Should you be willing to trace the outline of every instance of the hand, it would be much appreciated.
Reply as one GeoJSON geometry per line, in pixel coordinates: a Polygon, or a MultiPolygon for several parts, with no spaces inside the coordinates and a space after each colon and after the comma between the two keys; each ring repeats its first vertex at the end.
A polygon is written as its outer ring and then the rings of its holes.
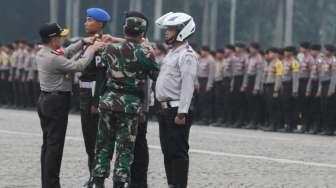
{"type": "Polygon", "coordinates": [[[121,42],[125,42],[126,40],[122,38],[113,37],[112,35],[108,34],[104,34],[102,37],[102,41],[106,43],[114,43],[121,42]]]}
{"type": "Polygon", "coordinates": [[[257,90],[253,90],[252,93],[253,95],[257,95],[258,93],[258,91],[257,90]]]}
{"type": "Polygon", "coordinates": [[[98,42],[96,41],[92,46],[92,47],[95,52],[105,47],[107,45],[103,42],[98,42]]]}
{"type": "Polygon", "coordinates": [[[328,92],[327,96],[330,97],[335,93],[332,92],[328,92]]]}
{"type": "Polygon", "coordinates": [[[309,96],[309,92],[306,92],[305,95],[307,98],[309,96]]]}
{"type": "Polygon", "coordinates": [[[195,84],[194,87],[196,92],[198,93],[200,88],[199,89],[199,84],[195,84]]]}
{"type": "Polygon", "coordinates": [[[279,94],[277,93],[279,92],[274,92],[273,95],[274,98],[277,98],[279,94]]]}
{"type": "Polygon", "coordinates": [[[298,93],[296,92],[295,91],[292,95],[294,96],[292,97],[298,97],[298,93]]]}
{"type": "Polygon", "coordinates": [[[86,37],[81,40],[85,43],[83,44],[90,44],[90,45],[94,43],[95,37],[86,37]]]}
{"type": "Polygon", "coordinates": [[[320,97],[321,95],[320,91],[319,93],[318,91],[316,94],[316,97],[320,97]]]}
{"type": "Polygon", "coordinates": [[[93,114],[99,113],[98,108],[94,106],[91,106],[91,113],[95,113],[93,114]]]}
{"type": "Polygon", "coordinates": [[[177,116],[175,118],[175,124],[180,125],[185,125],[186,121],[185,115],[181,114],[177,114],[177,116]]]}
{"type": "Polygon", "coordinates": [[[240,90],[241,94],[243,92],[245,92],[245,88],[243,87],[241,87],[240,90]]]}

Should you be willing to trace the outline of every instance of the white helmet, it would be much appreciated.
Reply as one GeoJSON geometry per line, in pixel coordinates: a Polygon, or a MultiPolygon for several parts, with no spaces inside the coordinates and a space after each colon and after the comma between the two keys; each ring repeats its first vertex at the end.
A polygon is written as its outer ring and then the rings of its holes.
{"type": "Polygon", "coordinates": [[[179,33],[177,35],[176,40],[178,41],[182,41],[188,37],[195,32],[195,27],[196,27],[195,23],[193,19],[190,15],[183,13],[176,13],[170,12],[166,14],[157,19],[155,22],[159,27],[163,28],[172,27],[176,26],[179,33]]]}

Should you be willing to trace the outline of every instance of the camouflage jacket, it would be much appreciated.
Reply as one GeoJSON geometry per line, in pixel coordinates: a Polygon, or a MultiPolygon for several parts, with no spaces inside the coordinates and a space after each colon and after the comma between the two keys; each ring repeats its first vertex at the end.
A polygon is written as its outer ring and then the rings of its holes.
{"type": "Polygon", "coordinates": [[[101,59],[102,57],[102,62],[106,67],[105,78],[106,76],[106,82],[101,96],[100,97],[99,108],[101,112],[108,111],[127,113],[132,114],[141,112],[141,105],[144,99],[144,86],[147,76],[154,80],[156,80],[159,71],[159,67],[158,65],[151,56],[148,49],[139,44],[128,42],[121,43],[115,43],[110,45],[103,49],[101,59]]]}

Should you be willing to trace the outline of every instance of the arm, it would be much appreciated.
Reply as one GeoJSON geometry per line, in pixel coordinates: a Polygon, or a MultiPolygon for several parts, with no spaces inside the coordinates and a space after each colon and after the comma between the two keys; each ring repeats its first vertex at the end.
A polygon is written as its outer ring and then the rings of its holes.
{"type": "Polygon", "coordinates": [[[85,68],[91,61],[94,56],[95,51],[93,48],[93,46],[90,46],[85,52],[83,56],[81,58],[77,60],[71,59],[67,59],[66,57],[62,56],[55,56],[53,60],[54,62],[55,69],[60,71],[63,72],[76,72],[83,71],[85,68]]]}
{"type": "Polygon", "coordinates": [[[194,84],[196,79],[197,71],[198,60],[197,59],[194,55],[188,54],[182,58],[179,64],[182,79],[181,82],[182,83],[181,87],[181,91],[179,104],[178,113],[180,114],[184,114],[188,113],[192,97],[193,97],[194,88],[194,84]]]}
{"type": "Polygon", "coordinates": [[[332,72],[331,80],[329,86],[328,92],[328,96],[329,96],[333,95],[335,91],[336,79],[336,71],[335,68],[332,72]]]}
{"type": "Polygon", "coordinates": [[[64,50],[64,56],[68,58],[70,58],[74,55],[79,51],[80,51],[84,44],[83,40],[80,40],[70,45],[66,48],[64,50]]]}
{"type": "Polygon", "coordinates": [[[210,62],[209,60],[209,71],[208,75],[207,88],[206,86],[207,91],[210,91],[213,86],[215,75],[215,63],[212,59],[210,62]]]}

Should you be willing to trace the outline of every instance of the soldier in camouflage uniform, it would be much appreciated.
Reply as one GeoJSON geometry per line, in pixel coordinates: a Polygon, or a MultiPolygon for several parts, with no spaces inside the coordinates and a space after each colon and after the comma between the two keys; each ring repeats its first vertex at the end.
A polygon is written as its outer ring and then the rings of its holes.
{"type": "Polygon", "coordinates": [[[95,165],[92,172],[94,179],[93,183],[95,187],[101,188],[104,187],[104,179],[110,176],[110,164],[114,149],[116,146],[116,159],[114,169],[114,188],[121,188],[130,182],[130,167],[133,161],[134,155],[134,145],[137,132],[138,118],[144,97],[143,87],[144,81],[148,76],[152,79],[156,79],[158,72],[158,66],[154,59],[150,50],[141,45],[144,34],[147,29],[146,17],[142,14],[138,12],[130,12],[126,14],[124,30],[126,42],[111,44],[102,51],[102,63],[104,63],[107,69],[106,74],[106,83],[99,101],[99,108],[100,114],[96,144],[96,150],[95,165]]]}

